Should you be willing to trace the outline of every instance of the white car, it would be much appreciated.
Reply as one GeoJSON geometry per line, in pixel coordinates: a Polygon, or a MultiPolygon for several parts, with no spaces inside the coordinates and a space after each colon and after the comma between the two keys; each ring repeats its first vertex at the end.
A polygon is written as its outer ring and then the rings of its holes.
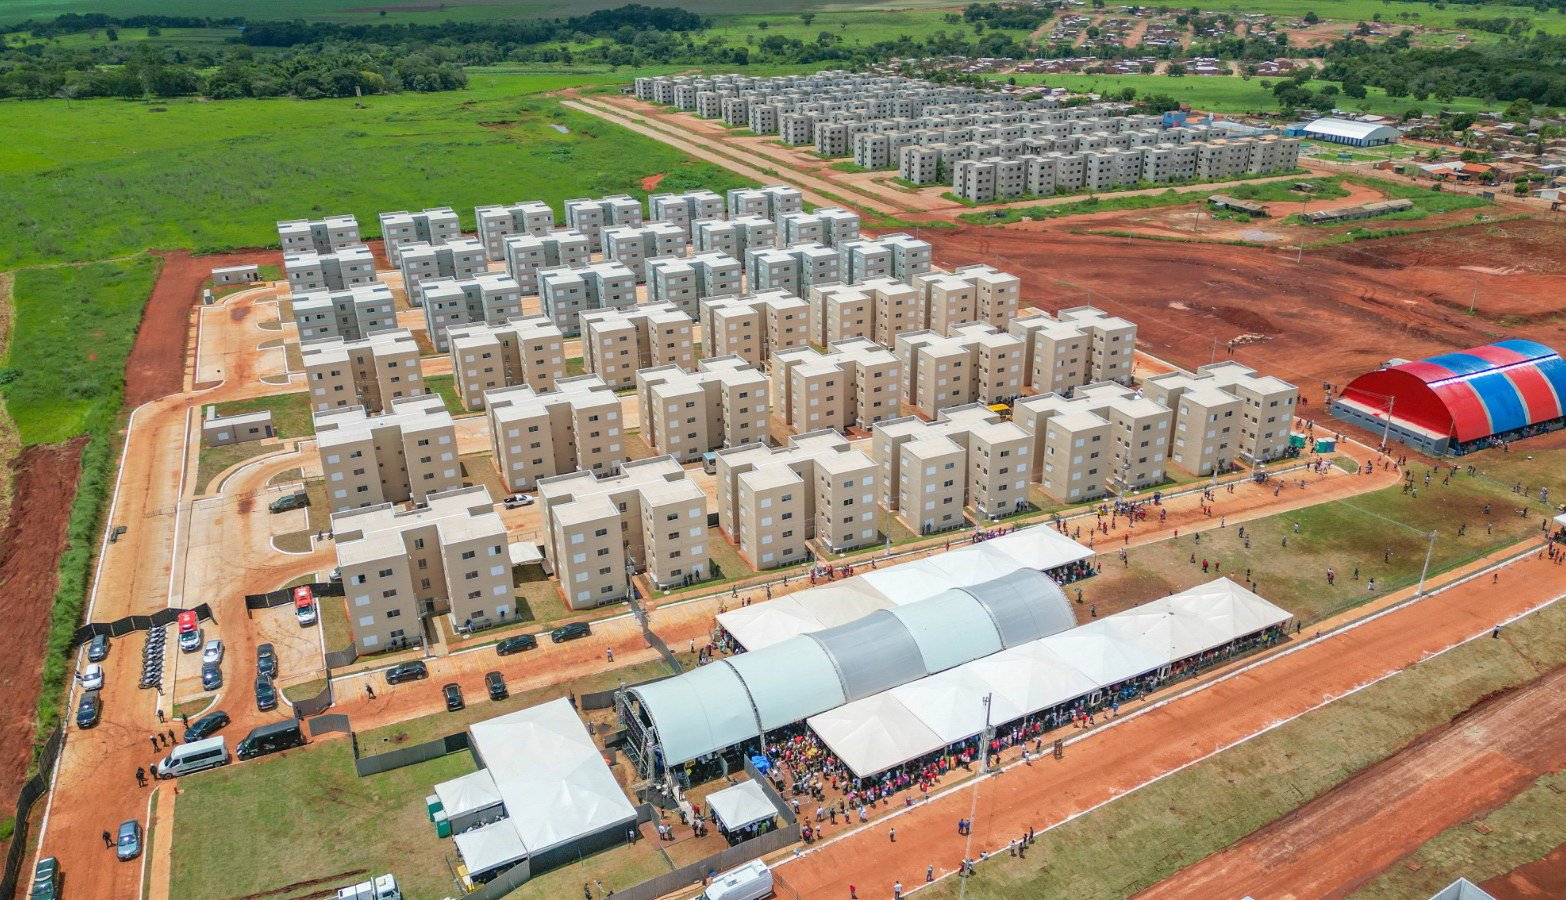
{"type": "Polygon", "coordinates": [[[81,683],[84,691],[100,690],[104,686],[105,677],[103,668],[100,664],[92,663],[86,667],[81,676],[81,683]]]}
{"type": "Polygon", "coordinates": [[[502,502],[505,508],[510,509],[529,506],[535,502],[535,497],[525,494],[517,494],[506,498],[502,502]]]}
{"type": "Polygon", "coordinates": [[[202,665],[217,664],[221,662],[224,654],[224,647],[223,642],[219,639],[213,639],[206,642],[202,655],[202,665]]]}

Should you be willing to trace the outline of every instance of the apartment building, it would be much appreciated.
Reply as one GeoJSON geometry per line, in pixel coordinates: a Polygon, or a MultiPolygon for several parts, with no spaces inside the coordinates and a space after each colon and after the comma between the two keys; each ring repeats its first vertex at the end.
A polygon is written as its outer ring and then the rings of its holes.
{"type": "Polygon", "coordinates": [[[776,247],[778,231],[776,223],[763,217],[752,215],[732,216],[729,220],[700,220],[693,225],[693,253],[721,253],[736,259],[743,259],[750,248],[762,249],[776,247]]]}
{"type": "Polygon", "coordinates": [[[426,394],[390,400],[389,411],[371,416],[363,407],[353,406],[314,412],[313,420],[329,506],[333,512],[384,503],[423,502],[428,495],[464,486],[453,421],[439,395],[426,394]]]}
{"type": "Polygon", "coordinates": [[[672,257],[647,260],[647,302],[672,304],[693,319],[700,318],[700,301],[710,297],[736,296],[743,292],[743,265],[737,260],[723,253],[712,252],[697,254],[686,258],[672,257]]]}
{"type": "Polygon", "coordinates": [[[880,503],[896,511],[909,529],[924,535],[966,525],[964,507],[972,507],[978,519],[996,519],[1026,508],[1031,475],[1032,439],[1021,427],[978,404],[949,408],[934,422],[908,415],[873,427],[871,456],[879,468],[880,503]]]}
{"type": "Polygon", "coordinates": [[[835,432],[824,431],[793,437],[786,447],[776,448],[754,445],[723,450],[716,453],[716,478],[720,529],[754,568],[762,570],[797,564],[809,557],[811,541],[830,552],[840,552],[879,543],[884,513],[875,501],[877,472],[873,461],[835,432]]]}
{"type": "Polygon", "coordinates": [[[985,265],[962,266],[950,273],[939,269],[915,276],[912,283],[919,293],[924,315],[923,327],[948,335],[956,326],[973,322],[981,322],[1003,329],[1017,314],[1020,301],[1020,279],[985,265]]]}
{"type": "Polygon", "coordinates": [[[1298,392],[1296,386],[1275,377],[1259,375],[1252,369],[1232,360],[1201,367],[1194,374],[1170,373],[1147,379],[1143,386],[1144,395],[1176,411],[1172,457],[1177,464],[1194,474],[1205,474],[1240,461],[1255,465],[1280,457],[1287,449],[1298,392]]]}
{"type": "Polygon", "coordinates": [[[526,316],[494,324],[478,323],[454,327],[448,333],[455,386],[463,404],[469,410],[484,409],[484,393],[495,389],[516,385],[528,386],[539,392],[551,390],[556,382],[566,377],[563,334],[553,322],[544,316],[526,316]]]}
{"type": "Polygon", "coordinates": [[[843,431],[851,427],[866,429],[874,424],[898,416],[900,409],[901,361],[887,349],[862,338],[830,344],[826,354],[805,346],[774,352],[770,368],[773,401],[788,427],[798,433],[809,433],[827,429],[843,431]]]}
{"type": "Polygon", "coordinates": [[[505,239],[512,235],[527,235],[541,237],[555,231],[555,217],[552,208],[540,201],[529,201],[506,205],[491,205],[475,207],[478,240],[484,245],[489,261],[500,261],[505,259],[505,239]]]}
{"type": "Polygon", "coordinates": [[[1038,392],[1070,393],[1074,388],[1097,382],[1129,383],[1133,372],[1136,325],[1092,307],[1076,307],[1062,310],[1057,318],[1037,309],[1025,310],[1007,326],[1009,332],[1025,343],[1027,356],[1025,362],[1026,384],[1038,392]]]}
{"type": "Polygon", "coordinates": [[[700,301],[700,318],[704,353],[716,356],[737,356],[758,367],[769,367],[775,354],[809,344],[809,305],[799,297],[780,291],[771,291],[744,297],[721,297],[707,298],[700,301]]]}
{"type": "Polygon", "coordinates": [[[902,366],[902,399],[929,416],[949,407],[978,403],[987,405],[1008,402],[1021,395],[1025,383],[1023,342],[1016,337],[984,323],[977,322],[955,327],[948,336],[929,330],[899,335],[895,340],[894,352],[902,366]]]}
{"type": "Polygon", "coordinates": [[[277,226],[281,249],[284,255],[303,253],[331,254],[349,247],[362,244],[356,219],[353,215],[336,215],[317,220],[300,219],[278,221],[277,226]]]}
{"type": "Polygon", "coordinates": [[[688,236],[683,228],[669,223],[653,223],[636,227],[604,227],[600,237],[605,261],[618,261],[634,272],[639,283],[646,280],[646,260],[662,257],[680,257],[686,254],[688,236]]]}
{"type": "Polygon", "coordinates": [[[394,266],[400,265],[402,247],[420,243],[432,246],[444,245],[461,238],[460,220],[454,210],[448,207],[427,209],[417,212],[400,211],[381,213],[379,218],[385,253],[388,260],[394,266]]]}
{"type": "Polygon", "coordinates": [[[584,368],[586,372],[597,375],[616,391],[637,385],[637,372],[645,368],[667,366],[694,367],[696,362],[692,320],[686,313],[671,304],[647,304],[618,309],[585,311],[580,314],[584,368]]]}
{"type": "Polygon", "coordinates": [[[640,227],[644,220],[641,202],[624,194],[597,198],[584,198],[570,199],[565,202],[566,223],[568,228],[580,233],[588,238],[590,249],[595,251],[602,250],[601,235],[602,229],[608,227],[640,227]]]}
{"type": "Polygon", "coordinates": [[[648,201],[649,218],[655,222],[672,224],[682,229],[687,235],[691,234],[694,223],[702,220],[723,218],[725,210],[725,201],[723,197],[709,190],[702,189],[681,193],[652,194],[648,201]]]}
{"type": "Polygon", "coordinates": [[[919,186],[943,183],[945,174],[941,152],[935,147],[916,145],[910,145],[901,148],[898,154],[898,176],[903,180],[919,186]]]}
{"type": "Polygon", "coordinates": [[[618,262],[601,262],[574,269],[548,269],[538,271],[539,294],[542,314],[550,318],[569,337],[580,333],[580,314],[587,311],[632,306],[637,302],[636,277],[630,269],[618,262]]]}
{"type": "Polygon", "coordinates": [[[486,391],[484,398],[495,462],[507,491],[531,490],[541,478],[580,470],[609,475],[627,459],[620,400],[597,375],[585,375],[557,380],[555,390],[542,393],[525,384],[486,391]]]}
{"type": "Polygon", "coordinates": [[[707,540],[707,498],[676,461],[666,456],[626,463],[617,474],[600,476],[580,471],[548,478],[540,483],[538,492],[549,558],[553,561],[566,601],[573,610],[588,609],[631,598],[631,572],[642,572],[657,589],[668,589],[693,584],[711,576],[707,540]]]}
{"type": "Polygon", "coordinates": [[[656,451],[686,462],[700,461],[706,452],[753,443],[766,443],[769,432],[769,380],[763,373],[738,356],[701,359],[694,371],[675,365],[644,369],[636,374],[642,438],[656,451]]]}
{"type": "Polygon", "coordinates": [[[745,251],[747,282],[751,291],[784,291],[801,297],[811,285],[841,281],[840,258],[836,250],[817,243],[806,243],[785,248],[750,248],[745,251]]]}
{"type": "Polygon", "coordinates": [[[1038,475],[1044,491],[1057,499],[1070,502],[1092,499],[1113,491],[1124,492],[1162,483],[1166,478],[1169,439],[1174,411],[1119,384],[1098,383],[1077,389],[1070,400],[1052,392],[1020,400],[1015,406],[1013,419],[1032,439],[1031,469],[1038,475]]]}
{"type": "Polygon", "coordinates": [[[772,185],[759,188],[734,188],[727,192],[728,211],[730,219],[740,216],[757,216],[777,222],[786,214],[801,212],[803,208],[802,193],[796,188],[785,185],[772,185]]]}
{"type": "Polygon", "coordinates": [[[424,618],[448,614],[453,625],[497,624],[514,618],[518,612],[504,526],[485,487],[478,485],[429,495],[425,506],[405,510],[386,504],[336,512],[330,517],[339,570],[342,577],[351,633],[358,652],[364,654],[420,643],[425,636],[424,618]]]}
{"type": "Polygon", "coordinates": [[[301,353],[312,412],[357,406],[374,416],[385,412],[395,400],[427,393],[420,366],[420,350],[411,332],[405,328],[377,333],[359,340],[331,339],[301,345],[301,353]]]}
{"type": "Polygon", "coordinates": [[[284,266],[290,290],[294,295],[324,291],[344,291],[355,285],[368,284],[376,280],[374,259],[369,249],[362,245],[353,245],[328,253],[304,251],[284,255],[284,266]]]}
{"type": "Polygon", "coordinates": [[[592,252],[588,238],[576,231],[554,230],[542,234],[516,235],[503,238],[502,255],[507,273],[516,280],[524,295],[538,294],[539,290],[537,274],[539,270],[551,268],[582,268],[592,263],[592,252]]]}
{"type": "Polygon", "coordinates": [[[293,295],[291,302],[301,344],[328,339],[360,340],[380,331],[397,328],[395,299],[387,285],[378,280],[353,285],[344,290],[320,291],[293,295]]]}
{"type": "Polygon", "coordinates": [[[488,273],[488,257],[483,245],[474,238],[458,238],[439,245],[433,245],[422,242],[409,242],[402,245],[398,252],[398,264],[403,276],[403,285],[410,304],[417,307],[424,306],[423,285],[427,282],[443,279],[469,280],[488,273]]]}
{"type": "Polygon", "coordinates": [[[497,324],[523,315],[522,291],[516,281],[506,274],[487,272],[469,279],[440,278],[421,282],[427,331],[432,344],[437,351],[446,353],[450,349],[448,329],[474,323],[497,324]]]}

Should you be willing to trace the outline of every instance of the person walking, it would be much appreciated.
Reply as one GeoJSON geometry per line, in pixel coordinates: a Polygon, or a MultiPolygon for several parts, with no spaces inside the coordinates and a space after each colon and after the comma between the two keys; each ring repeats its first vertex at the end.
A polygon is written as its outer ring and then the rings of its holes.
{"type": "Polygon", "coordinates": [[[926,883],[933,883],[933,863],[927,867],[926,879],[926,883]]]}
{"type": "Polygon", "coordinates": [[[1494,628],[1492,632],[1492,639],[1498,639],[1500,627],[1498,623],[1494,628]]]}
{"type": "Polygon", "coordinates": [[[895,843],[895,827],[891,827],[889,830],[889,842],[895,843]]]}
{"type": "Polygon", "coordinates": [[[162,724],[166,722],[165,712],[159,706],[156,710],[156,714],[159,722],[162,724]]]}
{"type": "Polygon", "coordinates": [[[377,699],[372,685],[366,684],[366,689],[367,695],[369,700],[377,699]]]}
{"type": "Polygon", "coordinates": [[[894,893],[894,900],[901,900],[902,894],[902,885],[900,881],[894,883],[893,889],[894,893]]]}
{"type": "Polygon", "coordinates": [[[171,729],[167,732],[170,743],[173,744],[177,742],[174,731],[171,729]]]}
{"type": "Polygon", "coordinates": [[[106,848],[114,848],[114,842],[109,832],[106,830],[102,832],[102,837],[106,848]]]}
{"type": "Polygon", "coordinates": [[[607,660],[610,664],[614,661],[614,657],[612,648],[606,648],[606,652],[607,660]]]}
{"type": "Polygon", "coordinates": [[[856,886],[850,882],[849,888],[850,894],[849,893],[850,900],[857,900],[856,886]]]}
{"type": "Polygon", "coordinates": [[[157,751],[160,747],[158,735],[151,735],[150,738],[153,750],[157,751]]]}
{"type": "Polygon", "coordinates": [[[144,767],[138,767],[135,773],[135,776],[139,787],[146,787],[146,775],[144,767]]]}

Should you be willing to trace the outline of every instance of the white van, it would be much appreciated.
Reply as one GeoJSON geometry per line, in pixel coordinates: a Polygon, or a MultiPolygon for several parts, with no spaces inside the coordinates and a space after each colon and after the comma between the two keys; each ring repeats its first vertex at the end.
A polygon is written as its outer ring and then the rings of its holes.
{"type": "Polygon", "coordinates": [[[715,877],[703,895],[704,900],[758,900],[774,895],[773,875],[767,865],[759,860],[755,860],[715,877]]]}
{"type": "Polygon", "coordinates": [[[155,777],[162,779],[185,775],[211,768],[226,765],[231,761],[224,737],[213,737],[176,746],[167,757],[158,763],[154,770],[155,777]]]}

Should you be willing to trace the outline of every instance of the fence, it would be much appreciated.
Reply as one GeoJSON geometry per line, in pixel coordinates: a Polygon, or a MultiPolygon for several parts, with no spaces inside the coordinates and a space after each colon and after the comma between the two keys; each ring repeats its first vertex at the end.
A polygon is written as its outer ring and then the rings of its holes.
{"type": "Polygon", "coordinates": [[[368,756],[361,756],[357,734],[353,738],[356,771],[360,778],[427,761],[470,748],[469,735],[464,731],[420,744],[368,756]]]}
{"type": "MultiPolygon", "coordinates": [[[[262,594],[245,595],[246,610],[266,609],[294,602],[294,586],[262,594]]],[[[310,588],[312,595],[317,597],[344,596],[344,588],[341,583],[330,582],[328,583],[312,583],[304,586],[310,588]]]]}
{"type": "Polygon", "coordinates": [[[333,702],[333,694],[329,670],[325,685],[316,696],[293,702],[296,718],[301,719],[319,715],[332,706],[333,702]]]}
{"type": "Polygon", "coordinates": [[[29,850],[28,829],[30,815],[34,805],[48,790],[51,777],[59,755],[64,735],[63,726],[58,723],[45,741],[40,759],[40,770],[22,786],[16,804],[14,829],[7,851],[3,873],[0,877],[0,897],[12,897],[16,895],[18,881],[29,850]]]}
{"type": "Polygon", "coordinates": [[[307,724],[312,738],[331,733],[341,733],[352,734],[349,718],[346,714],[332,714],[328,715],[319,715],[308,720],[307,724]]]}
{"type": "MultiPolygon", "coordinates": [[[[711,874],[724,872],[750,861],[789,847],[799,840],[800,829],[797,823],[735,845],[704,859],[622,890],[617,889],[614,896],[619,900],[652,900],[702,882],[711,874]]],[[[778,889],[778,895],[784,895],[784,889],[778,889]]]]}
{"type": "Polygon", "coordinates": [[[358,659],[355,643],[350,642],[348,646],[342,650],[327,652],[324,657],[325,664],[328,669],[341,668],[351,664],[358,659]]]}
{"type": "MultiPolygon", "coordinates": [[[[577,707],[583,711],[591,711],[611,708],[614,703],[614,697],[622,689],[617,688],[604,691],[584,693],[577,696],[577,707]]],[[[628,689],[654,683],[674,676],[666,675],[624,686],[628,689]]]]}
{"type": "MultiPolygon", "coordinates": [[[[87,623],[77,629],[73,634],[71,641],[73,647],[100,635],[116,638],[135,632],[168,625],[177,621],[179,615],[187,610],[168,608],[157,611],[150,615],[133,615],[106,623],[87,623]]],[[[203,603],[193,609],[199,619],[209,620],[213,618],[209,604],[203,603]]]]}

